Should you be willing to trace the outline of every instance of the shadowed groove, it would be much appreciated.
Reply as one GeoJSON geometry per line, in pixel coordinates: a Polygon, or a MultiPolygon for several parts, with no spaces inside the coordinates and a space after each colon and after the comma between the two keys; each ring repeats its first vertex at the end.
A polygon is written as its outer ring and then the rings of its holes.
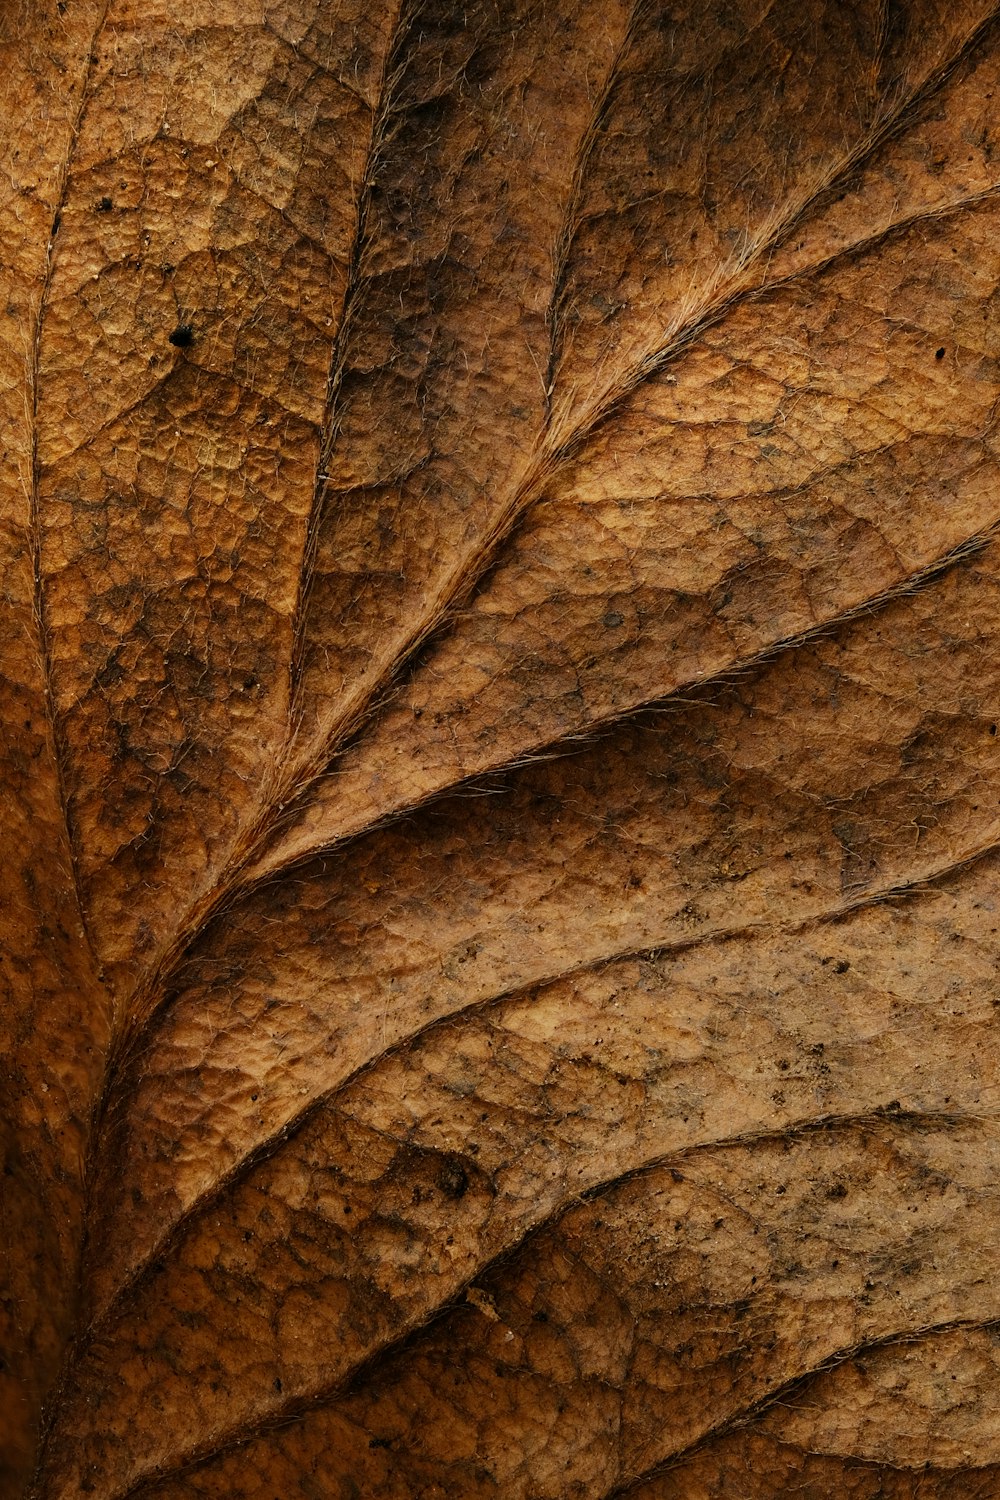
{"type": "MultiPolygon", "coordinates": [[[[406,1051],[417,1041],[516,1000],[537,995],[547,987],[629,961],[659,959],[734,940],[807,932],[819,926],[833,925],[859,911],[914,897],[1000,851],[999,840],[906,882],[863,895],[828,912],[815,914],[791,922],[745,924],[675,941],[615,952],[482,999],[437,1017],[388,1045],[359,1065],[329,1089],[314,1095],[299,1109],[274,1128],[184,1209],[113,1292],[81,1337],[77,1357],[82,1359],[88,1346],[121,1315],[122,1308],[139,1289],[152,1268],[179,1246],[192,1224],[215,1207],[258,1168],[276,1156],[341,1095],[388,1060],[406,1051]]],[[[637,1169],[631,1168],[618,1175],[624,1178],[637,1169]]]]}
{"type": "Polygon", "coordinates": [[[51,650],[43,562],[43,535],[40,502],[41,465],[38,442],[41,354],[46,318],[51,301],[56,242],[70,186],[71,170],[92,94],[93,77],[97,59],[97,46],[107,24],[111,0],[105,0],[96,22],[87,53],[78,102],[57,187],[45,257],[45,266],[31,343],[27,379],[30,407],[30,483],[28,527],[32,565],[33,603],[42,672],[44,702],[48,728],[52,745],[60,812],[65,830],[74,897],[93,970],[103,984],[104,978],[96,951],[81,888],[77,831],[70,815],[66,771],[67,750],[56,714],[51,650]]]}
{"type": "MultiPolygon", "coordinates": [[[[57,187],[45,255],[45,265],[30,348],[27,378],[30,419],[30,491],[28,497],[28,531],[32,572],[33,608],[41,667],[43,699],[55,773],[59,809],[65,834],[73,896],[90,967],[99,984],[107,985],[96,950],[81,887],[77,833],[70,814],[66,772],[67,747],[60,732],[53,685],[53,670],[42,552],[43,536],[40,502],[41,466],[38,441],[41,356],[46,316],[51,300],[56,241],[70,186],[72,166],[86,114],[91,102],[98,43],[106,27],[112,0],[105,0],[94,25],[81,80],[79,97],[57,187]]],[[[71,1274],[77,1307],[73,1315],[78,1321],[82,1297],[86,1230],[91,1204],[99,1114],[94,1111],[85,1135],[85,1153],[80,1172],[83,1191],[83,1210],[71,1274]]],[[[46,1397],[40,1416],[33,1475],[28,1479],[28,1494],[33,1493],[40,1479],[47,1444],[52,1432],[65,1373],[72,1364],[76,1333],[64,1351],[61,1367],[46,1397]]]]}
{"type": "MultiPolygon", "coordinates": [[[[200,893],[183,914],[171,938],[151,959],[127,1003],[127,1015],[115,1043],[109,1088],[162,1006],[179,963],[211,921],[233,904],[247,884],[247,877],[292,808],[303,804],[345,743],[359,732],[374,703],[380,700],[433,636],[441,630],[471,594],[555,472],[640,385],[654,376],[739,303],[767,295],[785,283],[751,285],[733,289],[730,284],[769,256],[812,210],[821,205],[886,144],[910,124],[910,117],[935,96],[964,59],[990,35],[1000,13],[996,7],[915,90],[899,98],[891,112],[842,160],[780,217],[771,233],[763,236],[716,279],[729,288],[683,319],[664,342],[630,367],[624,376],[584,407],[579,421],[561,434],[554,416],[545,423],[534,461],[471,554],[460,556],[447,572],[432,600],[406,636],[394,642],[367,680],[348,693],[334,718],[301,748],[290,740],[286,760],[233,844],[230,855],[211,888],[200,893]]],[[[807,268],[786,280],[800,280],[853,253],[851,246],[817,267],[807,268]]],[[[877,244],[897,228],[890,225],[872,240],[877,244]]]]}
{"type": "Polygon", "coordinates": [[[371,112],[372,123],[361,176],[357,189],[354,227],[347,260],[347,275],[330,356],[324,418],[292,620],[293,647],[289,667],[291,689],[289,697],[290,711],[285,754],[289,754],[295,737],[297,719],[301,716],[302,656],[305,646],[305,623],[312,591],[326,488],[326,471],[338,434],[339,404],[347,342],[357,302],[363,288],[362,264],[366,245],[369,211],[382,151],[392,136],[389,127],[395,93],[406,65],[402,54],[410,31],[419,16],[425,0],[399,0],[391,24],[371,112]]]}
{"type": "MultiPolygon", "coordinates": [[[[291,774],[275,794],[267,819],[249,842],[249,851],[236,873],[236,881],[329,771],[330,763],[363,728],[366,718],[413,664],[428,642],[447,626],[455,611],[463,607],[495,564],[501,547],[508,543],[554,476],[643,383],[653,378],[737,307],[764,299],[865,254],[924,223],[943,220],[996,197],[1000,184],[912,214],[783,277],[768,279],[727,292],[683,321],[661,347],[637,362],[616,386],[608,387],[596,406],[561,441],[545,444],[554,419],[550,409],[538,454],[525,480],[479,544],[475,558],[460,557],[419,626],[399,648],[391,663],[356,691],[317,748],[319,757],[293,765],[291,774]]],[[[887,121],[798,206],[730,272],[718,279],[734,279],[780,247],[811,210],[821,205],[906,125],[906,109],[928,101],[994,24],[1000,11],[993,13],[941,69],[912,94],[905,97],[887,121]]]]}
{"type": "MultiPolygon", "coordinates": [[[[231,1453],[253,1439],[303,1420],[347,1395],[414,1348],[440,1319],[464,1307],[470,1289],[525,1253],[575,1207],[602,1200],[627,1183],[649,1177],[670,1166],[709,1153],[806,1139],[815,1135],[881,1129],[894,1136],[905,1135],[907,1126],[929,1125],[947,1129],[1000,1116],[906,1110],[816,1117],[778,1129],[743,1133],[681,1148],[641,1163],[567,1197],[551,1211],[526,1228],[521,1237],[490,1256],[456,1286],[445,1300],[433,1306],[417,1321],[375,1347],[329,1384],[278,1403],[255,1419],[238,1424],[179,1458],[175,1466],[135,1477],[126,1488],[111,1494],[107,1500],[131,1500],[155,1485],[189,1473],[231,1453]]],[[[933,1333],[965,1328],[979,1329],[1000,1326],[1000,1320],[956,1319],[910,1330],[899,1330],[848,1346],[793,1377],[731,1419],[648,1472],[653,1473],[699,1449],[734,1427],[742,1426],[813,1378],[867,1351],[933,1333]]],[[[623,1489],[612,1491],[609,1500],[635,1486],[634,1478],[623,1489]]]]}
{"type": "Polygon", "coordinates": [[[575,170],[561,225],[554,245],[552,283],[546,314],[546,322],[549,332],[549,348],[545,378],[545,422],[551,421],[553,396],[562,349],[562,315],[565,303],[566,281],[571,253],[579,226],[581,199],[593,149],[599,138],[600,129],[618,85],[625,60],[634,43],[637,30],[649,12],[651,0],[632,0],[626,27],[613,56],[607,75],[598,91],[577,151],[575,170]]]}
{"type": "MultiPolygon", "coordinates": [[[[810,1370],[794,1377],[743,1410],[715,1426],[692,1443],[634,1475],[605,1493],[601,1500],[625,1500],[643,1486],[705,1452],[729,1435],[749,1427],[769,1412],[804,1393],[816,1378],[861,1357],[897,1347],[905,1347],[937,1335],[966,1331],[996,1333],[1000,1328],[1000,1320],[954,1319],[894,1332],[861,1342],[829,1357],[810,1370]]],[[[953,1476],[957,1473],[996,1471],[998,1464],[959,1466],[928,1470],[953,1476]]],[[[850,1465],[879,1472],[890,1466],[885,1460],[869,1460],[850,1455],[850,1465]]],[[[909,1472],[924,1473],[926,1466],[916,1466],[909,1472]]]]}
{"type": "MultiPolygon", "coordinates": [[[[514,758],[483,764],[467,775],[444,784],[388,810],[377,819],[326,842],[317,839],[307,850],[263,867],[259,873],[249,869],[242,893],[246,894],[324,856],[332,854],[373,832],[387,827],[453,795],[479,790],[476,783],[484,778],[499,777],[537,762],[580,752],[608,732],[643,715],[685,707],[796,650],[832,637],[839,629],[888,608],[901,599],[913,597],[927,589],[948,572],[987,550],[1000,536],[1000,519],[971,535],[935,559],[879,592],[829,616],[795,635],[771,642],[745,657],[737,657],[723,667],[683,681],[665,693],[643,699],[603,716],[596,716],[553,739],[521,747],[514,758]]],[[[295,809],[290,806],[274,824],[275,832],[293,820],[295,809]]],[[[363,741],[362,734],[344,745],[344,751],[363,741]]]]}

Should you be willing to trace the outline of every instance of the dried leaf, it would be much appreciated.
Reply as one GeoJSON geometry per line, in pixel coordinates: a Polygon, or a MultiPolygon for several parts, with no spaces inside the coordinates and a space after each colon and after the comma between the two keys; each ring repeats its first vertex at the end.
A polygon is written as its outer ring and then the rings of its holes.
{"type": "Polygon", "coordinates": [[[980,1497],[1000,1492],[1000,1091],[996,1034],[1000,821],[999,14],[980,0],[741,0],[721,7],[618,0],[189,2],[21,0],[0,17],[2,557],[2,1198],[0,1492],[40,1500],[276,1499],[613,1500],[980,1497]]]}

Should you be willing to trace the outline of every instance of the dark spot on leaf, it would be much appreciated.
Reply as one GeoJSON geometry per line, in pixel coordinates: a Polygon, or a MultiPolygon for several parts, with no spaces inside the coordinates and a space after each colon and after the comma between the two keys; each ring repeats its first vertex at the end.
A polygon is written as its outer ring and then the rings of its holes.
{"type": "Polygon", "coordinates": [[[468,1187],[468,1175],[465,1169],[459,1162],[452,1161],[444,1163],[438,1179],[440,1188],[447,1197],[453,1200],[460,1200],[465,1194],[468,1187]]]}

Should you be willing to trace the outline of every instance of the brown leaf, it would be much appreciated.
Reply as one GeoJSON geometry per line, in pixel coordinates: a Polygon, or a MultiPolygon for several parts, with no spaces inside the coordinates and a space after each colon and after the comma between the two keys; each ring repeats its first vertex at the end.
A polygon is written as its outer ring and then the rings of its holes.
{"type": "Polygon", "coordinates": [[[677,1500],[982,1497],[1000,1492],[1000,1058],[996,1038],[1000,818],[999,15],[983,0],[744,0],[725,6],[582,0],[117,3],[23,0],[0,15],[2,559],[2,1244],[0,1283],[0,1493],[40,1500],[284,1499],[677,1500]]]}

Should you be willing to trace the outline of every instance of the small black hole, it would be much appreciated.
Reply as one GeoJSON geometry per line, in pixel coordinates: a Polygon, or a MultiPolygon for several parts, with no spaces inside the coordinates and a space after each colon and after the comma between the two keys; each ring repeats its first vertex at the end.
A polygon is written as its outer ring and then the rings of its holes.
{"type": "Polygon", "coordinates": [[[941,347],[936,350],[935,357],[937,360],[941,360],[944,358],[946,351],[944,347],[941,347]]]}
{"type": "Polygon", "coordinates": [[[176,326],[169,336],[169,342],[176,347],[188,347],[194,342],[194,335],[192,325],[184,323],[176,326]]]}
{"type": "Polygon", "coordinates": [[[110,197],[105,195],[100,198],[96,205],[96,211],[100,213],[107,213],[111,211],[113,207],[113,203],[110,197]]]}

